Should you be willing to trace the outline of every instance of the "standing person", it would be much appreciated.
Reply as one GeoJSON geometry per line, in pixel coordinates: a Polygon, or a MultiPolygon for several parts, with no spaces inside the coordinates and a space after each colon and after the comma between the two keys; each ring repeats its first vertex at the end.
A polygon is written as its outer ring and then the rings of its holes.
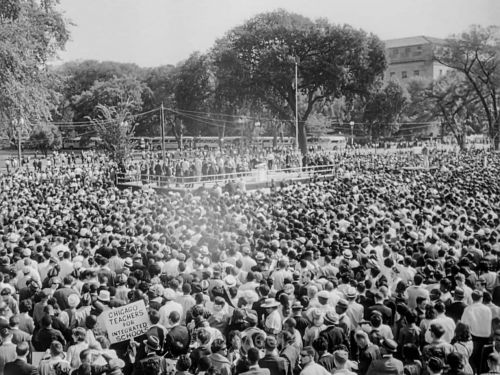
{"type": "Polygon", "coordinates": [[[357,358],[359,363],[358,367],[358,371],[360,375],[364,375],[367,373],[368,369],[373,362],[381,358],[381,353],[379,347],[370,342],[368,334],[364,330],[359,330],[355,332],[354,336],[358,349],[358,353],[357,358]]]}
{"type": "Polygon", "coordinates": [[[342,350],[338,350],[333,353],[335,368],[333,372],[333,375],[356,375],[356,373],[352,372],[348,367],[348,355],[347,351],[342,350]]]}
{"type": "Polygon", "coordinates": [[[221,375],[231,375],[231,364],[227,356],[227,347],[225,341],[222,339],[216,339],[212,342],[211,349],[212,355],[211,353],[209,357],[211,361],[213,367],[215,371],[221,375]]]}
{"type": "Polygon", "coordinates": [[[259,360],[259,365],[260,367],[269,369],[272,375],[289,375],[287,372],[288,367],[287,360],[278,356],[277,349],[277,339],[273,336],[268,336],[265,340],[265,354],[263,358],[259,360]]]}
{"type": "Polygon", "coordinates": [[[470,326],[473,344],[473,352],[470,358],[470,363],[474,370],[478,371],[480,367],[481,354],[484,346],[488,344],[491,334],[491,328],[492,314],[491,309],[486,306],[482,303],[483,292],[476,290],[471,295],[473,301],[472,305],[466,307],[462,316],[462,322],[470,326]]]}
{"type": "Polygon", "coordinates": [[[303,348],[300,354],[301,362],[303,368],[299,375],[331,375],[331,373],[327,371],[324,367],[320,365],[315,362],[315,357],[316,353],[313,347],[309,346],[303,348]]]}
{"type": "Polygon", "coordinates": [[[68,362],[64,360],[64,353],[62,344],[58,341],[54,341],[49,344],[50,348],[49,355],[45,356],[39,363],[38,370],[40,375],[56,375],[56,368],[71,368],[68,362]]]}
{"type": "Polygon", "coordinates": [[[249,364],[249,370],[245,372],[244,372],[240,375],[271,375],[270,370],[266,368],[261,368],[259,365],[260,353],[258,349],[256,348],[250,348],[247,354],[247,356],[249,364]]]}
{"type": "Polygon", "coordinates": [[[393,340],[387,339],[382,341],[382,349],[381,347],[382,358],[377,360],[373,361],[367,371],[367,375],[403,375],[404,368],[403,363],[399,360],[393,357],[393,354],[397,352],[397,343],[393,340]]]}
{"type": "Polygon", "coordinates": [[[30,345],[26,342],[22,342],[17,345],[16,350],[16,358],[12,361],[7,363],[4,368],[4,375],[38,375],[38,369],[30,364],[27,363],[27,357],[30,351],[30,345]]]}
{"type": "Polygon", "coordinates": [[[2,340],[0,347],[0,375],[3,375],[4,368],[6,363],[14,361],[16,358],[16,345],[12,343],[12,334],[9,328],[2,328],[0,331],[0,336],[2,340]]]}

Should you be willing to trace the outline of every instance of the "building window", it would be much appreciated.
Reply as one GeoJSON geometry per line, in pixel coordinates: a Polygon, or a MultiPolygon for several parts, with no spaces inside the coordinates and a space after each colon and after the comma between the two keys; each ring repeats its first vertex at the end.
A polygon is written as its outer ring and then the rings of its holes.
{"type": "Polygon", "coordinates": [[[411,48],[410,47],[406,47],[405,50],[405,56],[409,56],[411,51],[411,48]]]}
{"type": "Polygon", "coordinates": [[[439,71],[439,75],[440,77],[443,73],[443,71],[441,68],[439,71]]]}
{"type": "Polygon", "coordinates": [[[402,71],[401,75],[403,79],[407,78],[407,72],[406,71],[402,71]]]}
{"type": "Polygon", "coordinates": [[[396,57],[398,53],[398,49],[397,48],[393,48],[391,51],[391,57],[396,57]]]}
{"type": "Polygon", "coordinates": [[[419,70],[415,70],[414,72],[414,76],[419,76],[419,70]]]}
{"type": "Polygon", "coordinates": [[[395,72],[390,72],[390,76],[392,79],[395,75],[395,72]]]}

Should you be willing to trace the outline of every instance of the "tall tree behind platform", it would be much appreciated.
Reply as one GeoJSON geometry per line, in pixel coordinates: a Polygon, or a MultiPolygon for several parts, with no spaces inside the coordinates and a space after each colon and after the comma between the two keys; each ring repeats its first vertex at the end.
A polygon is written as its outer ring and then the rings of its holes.
{"type": "Polygon", "coordinates": [[[280,118],[294,119],[296,114],[295,69],[297,63],[299,100],[298,111],[298,134],[300,149],[304,154],[307,150],[305,122],[317,106],[322,106],[324,101],[343,96],[350,100],[357,96],[368,95],[372,86],[382,75],[386,67],[385,48],[382,42],[375,36],[353,28],[348,25],[332,25],[321,19],[314,22],[300,15],[280,10],[274,12],[261,14],[228,32],[226,36],[217,42],[212,51],[212,55],[217,81],[216,93],[232,99],[244,97],[248,100],[260,100],[280,118]]]}
{"type": "Polygon", "coordinates": [[[109,107],[99,104],[96,108],[98,115],[94,118],[90,118],[91,122],[102,141],[102,146],[109,156],[113,160],[120,166],[124,165],[126,161],[132,154],[135,144],[132,139],[134,132],[134,118],[127,109],[130,106],[126,105],[118,107],[109,107]]]}

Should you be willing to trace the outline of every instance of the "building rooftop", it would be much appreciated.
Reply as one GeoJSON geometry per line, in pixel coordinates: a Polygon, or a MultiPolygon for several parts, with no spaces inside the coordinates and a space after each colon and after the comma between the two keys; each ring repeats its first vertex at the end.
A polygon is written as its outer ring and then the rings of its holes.
{"type": "Polygon", "coordinates": [[[385,42],[386,48],[396,48],[410,46],[426,44],[443,44],[446,40],[427,36],[414,36],[412,37],[401,38],[386,40],[385,42]]]}

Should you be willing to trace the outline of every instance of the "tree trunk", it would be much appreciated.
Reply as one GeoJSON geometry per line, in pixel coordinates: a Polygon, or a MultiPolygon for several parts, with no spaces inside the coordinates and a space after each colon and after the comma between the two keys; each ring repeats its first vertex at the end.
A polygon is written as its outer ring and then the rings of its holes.
{"type": "Polygon", "coordinates": [[[299,120],[298,129],[299,135],[298,133],[299,148],[301,152],[303,155],[307,154],[307,141],[306,132],[305,121],[300,121],[299,120]]]}

